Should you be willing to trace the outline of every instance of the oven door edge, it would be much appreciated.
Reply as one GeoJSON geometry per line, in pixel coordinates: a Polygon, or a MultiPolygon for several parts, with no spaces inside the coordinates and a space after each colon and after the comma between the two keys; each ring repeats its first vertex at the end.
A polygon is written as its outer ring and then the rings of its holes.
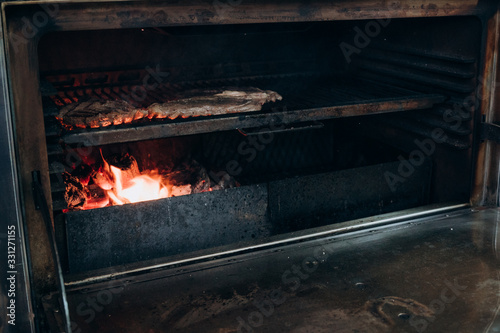
{"type": "MultiPolygon", "coordinates": [[[[28,244],[25,237],[26,231],[21,205],[14,135],[10,100],[10,94],[6,67],[5,38],[2,24],[0,28],[0,36],[4,37],[0,46],[0,175],[0,189],[2,189],[2,198],[0,202],[0,211],[2,215],[0,219],[0,230],[1,238],[0,253],[3,265],[0,274],[1,281],[10,281],[6,283],[2,282],[2,286],[7,286],[0,289],[0,299],[2,318],[1,332],[35,332],[35,308],[33,304],[33,290],[31,284],[31,267],[27,253],[29,253],[28,244]]],[[[1,14],[0,18],[3,24],[4,18],[1,14]]]]}

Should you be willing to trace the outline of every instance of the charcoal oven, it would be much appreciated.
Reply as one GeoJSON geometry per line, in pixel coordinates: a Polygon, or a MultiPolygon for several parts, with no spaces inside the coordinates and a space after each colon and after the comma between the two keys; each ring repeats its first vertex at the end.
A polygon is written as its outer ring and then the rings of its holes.
{"type": "MultiPolygon", "coordinates": [[[[242,332],[265,331],[324,332],[336,331],[397,332],[493,331],[499,327],[497,314],[498,144],[496,85],[499,18],[498,3],[478,1],[435,2],[403,1],[304,1],[276,2],[220,1],[181,2],[7,2],[2,5],[6,63],[3,81],[5,117],[2,153],[9,157],[4,164],[7,224],[17,229],[16,268],[18,329],[25,331],[72,332],[242,332]],[[259,89],[280,96],[229,111],[226,105],[220,115],[213,111],[223,94],[259,89]],[[125,101],[134,113],[119,118],[82,108],[78,122],[68,123],[64,109],[95,103],[125,101]],[[208,91],[214,104],[184,116],[151,114],[151,105],[170,103],[184,107],[208,91]],[[135,186],[139,178],[157,182],[143,191],[135,186]]],[[[0,330],[13,333],[16,328],[8,323],[7,309],[0,330]]],[[[9,305],[8,284],[1,290],[9,305]]]]}

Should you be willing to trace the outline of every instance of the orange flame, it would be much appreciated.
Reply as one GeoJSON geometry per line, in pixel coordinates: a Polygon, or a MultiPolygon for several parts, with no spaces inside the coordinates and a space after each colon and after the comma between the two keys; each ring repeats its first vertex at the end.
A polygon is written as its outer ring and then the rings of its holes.
{"type": "Polygon", "coordinates": [[[126,174],[120,169],[110,165],[111,172],[113,175],[115,182],[114,187],[106,192],[115,204],[120,205],[127,203],[133,203],[158,199],[163,198],[167,198],[169,195],[167,188],[163,186],[161,176],[150,174],[145,174],[134,177],[131,179],[127,179],[126,174]]]}
{"type": "Polygon", "coordinates": [[[132,158],[132,164],[128,169],[124,170],[109,164],[102,156],[104,163],[100,169],[93,177],[94,183],[104,191],[105,197],[96,198],[88,197],[83,208],[83,210],[104,207],[108,205],[119,205],[166,198],[171,196],[162,178],[155,170],[151,171],[140,172],[136,161],[132,158]]]}

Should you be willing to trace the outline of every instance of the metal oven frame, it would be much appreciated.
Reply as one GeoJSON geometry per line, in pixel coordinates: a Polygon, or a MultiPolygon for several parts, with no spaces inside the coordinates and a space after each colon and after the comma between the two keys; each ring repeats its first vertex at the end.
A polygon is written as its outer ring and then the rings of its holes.
{"type": "MultiPolygon", "coordinates": [[[[498,54],[500,30],[500,11],[497,2],[467,0],[454,2],[436,1],[432,4],[422,1],[400,1],[387,5],[386,1],[363,0],[359,1],[289,1],[285,3],[262,1],[243,1],[236,6],[226,4],[220,8],[217,2],[200,0],[183,2],[91,1],[24,1],[2,3],[2,32],[3,42],[0,46],[0,105],[1,109],[0,130],[0,165],[2,196],[2,235],[9,225],[15,225],[17,232],[17,246],[18,282],[18,320],[27,331],[34,331],[36,318],[34,302],[39,296],[56,289],[58,272],[52,256],[53,250],[41,211],[37,209],[33,188],[32,170],[39,170],[41,187],[48,201],[48,210],[50,215],[52,204],[50,197],[49,171],[43,114],[35,110],[42,110],[36,52],[40,36],[50,31],[73,30],[90,30],[194,25],[349,20],[454,16],[477,16],[482,20],[484,27],[483,53],[480,72],[481,76],[477,121],[474,135],[476,139],[475,174],[470,203],[471,207],[499,206],[500,147],[500,128],[496,123],[500,121],[497,102],[499,94],[497,82],[499,74],[498,54]]],[[[197,258],[211,257],[209,252],[197,258]]]]}

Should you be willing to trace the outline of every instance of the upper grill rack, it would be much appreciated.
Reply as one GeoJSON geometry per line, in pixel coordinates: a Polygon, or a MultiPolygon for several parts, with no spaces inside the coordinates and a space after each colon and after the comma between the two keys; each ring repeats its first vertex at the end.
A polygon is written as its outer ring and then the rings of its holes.
{"type": "Polygon", "coordinates": [[[299,75],[276,75],[265,77],[252,77],[162,85],[137,98],[138,86],[127,85],[78,88],[65,88],[45,99],[44,110],[46,117],[47,137],[56,136],[67,144],[82,143],[89,146],[126,142],[235,129],[267,126],[271,122],[278,124],[288,124],[308,121],[400,111],[426,109],[445,100],[444,94],[427,94],[387,84],[383,84],[367,79],[340,77],[319,78],[308,75],[299,75]],[[281,102],[265,104],[261,112],[255,112],[170,120],[140,120],[131,124],[112,126],[95,129],[77,129],[69,131],[64,130],[54,119],[60,107],[77,101],[83,98],[95,97],[103,99],[125,99],[139,107],[146,107],[152,103],[172,100],[178,91],[211,87],[215,86],[247,86],[275,90],[284,97],[281,102]]]}

